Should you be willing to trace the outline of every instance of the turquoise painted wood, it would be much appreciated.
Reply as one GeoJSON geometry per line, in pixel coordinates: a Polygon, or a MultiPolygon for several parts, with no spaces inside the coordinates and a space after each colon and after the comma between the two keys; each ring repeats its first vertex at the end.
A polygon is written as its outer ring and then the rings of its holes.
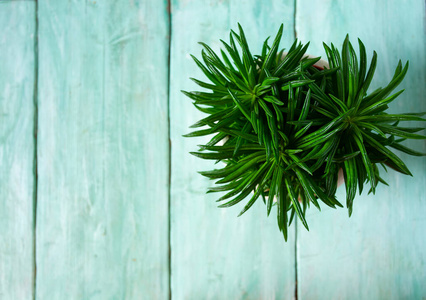
{"type": "Polygon", "coordinates": [[[263,41],[268,35],[275,36],[281,22],[286,22],[285,38],[282,45],[289,47],[294,39],[293,34],[293,4],[280,1],[236,1],[172,1],[172,26],[170,108],[172,152],[171,211],[171,291],[173,299],[292,299],[295,292],[295,256],[294,249],[295,227],[291,227],[289,240],[286,245],[276,223],[275,211],[267,219],[265,206],[261,200],[253,206],[251,210],[239,218],[237,216],[243,204],[227,209],[219,209],[215,201],[219,195],[206,194],[207,187],[213,184],[196,172],[214,168],[212,161],[203,161],[190,155],[188,152],[197,150],[197,144],[203,144],[203,139],[181,137],[190,131],[188,127],[200,119],[202,114],[197,112],[190,100],[182,94],[180,90],[200,90],[188,77],[204,78],[189,54],[200,56],[201,46],[196,43],[202,41],[218,50],[220,46],[220,39],[228,40],[230,29],[237,30],[237,21],[242,24],[254,53],[260,53],[263,41]]]}
{"type": "MultiPolygon", "coordinates": [[[[298,257],[298,277],[299,299],[424,299],[426,295],[426,242],[425,238],[426,214],[426,198],[424,193],[426,184],[426,159],[397,153],[405,162],[415,177],[408,177],[390,170],[385,179],[391,187],[379,186],[375,196],[362,196],[355,199],[353,215],[349,220],[345,209],[331,210],[325,209],[320,213],[313,210],[308,221],[312,230],[308,233],[299,225],[300,234],[297,241],[298,257]]],[[[399,59],[410,62],[410,68],[406,77],[399,89],[407,89],[391,106],[390,110],[395,112],[426,111],[426,80],[425,33],[424,29],[425,11],[424,1],[325,1],[317,2],[297,0],[296,29],[299,37],[304,41],[310,40],[313,53],[323,55],[322,41],[331,42],[340,47],[346,34],[350,33],[351,41],[357,46],[356,37],[360,38],[366,46],[370,59],[374,49],[378,54],[378,65],[372,89],[379,87],[390,81],[399,59]]],[[[407,144],[426,153],[426,141],[415,141],[407,144]]],[[[340,198],[344,203],[344,191],[341,187],[340,198]]]]}
{"type": "Polygon", "coordinates": [[[38,299],[167,299],[169,294],[168,277],[168,180],[169,172],[167,100],[168,82],[168,16],[166,1],[58,1],[40,0],[38,4],[39,26],[39,122],[38,159],[39,165],[37,219],[37,272],[36,295],[38,299]]]}
{"type": "Polygon", "coordinates": [[[35,10],[35,1],[0,1],[0,8],[0,163],[0,299],[32,299],[34,287],[34,205],[35,169],[34,150],[34,119],[35,113],[34,98],[35,76],[35,39],[36,35],[35,10]]]}
{"type": "MultiPolygon", "coordinates": [[[[325,207],[321,213],[312,208],[308,217],[310,233],[299,224],[291,227],[289,241],[285,244],[272,215],[269,219],[261,200],[241,218],[236,217],[241,208],[222,209],[216,208],[215,195],[204,193],[211,183],[196,172],[213,168],[211,163],[189,155],[203,139],[181,137],[202,116],[179,90],[198,90],[188,77],[204,78],[188,54],[200,55],[200,40],[219,50],[219,39],[228,39],[229,30],[242,23],[254,53],[259,51],[264,38],[275,35],[280,23],[285,23],[283,47],[289,48],[295,33],[304,42],[311,41],[309,53],[323,55],[322,41],[340,46],[347,32],[355,45],[357,36],[363,40],[370,55],[376,49],[379,59],[373,88],[389,82],[398,59],[410,60],[410,68],[402,87],[407,89],[390,108],[394,112],[426,111],[425,4],[421,1],[335,1],[175,0],[169,1],[143,0],[83,0],[64,1],[41,0],[36,1],[0,1],[0,226],[0,299],[330,299],[421,299],[426,297],[426,244],[425,240],[426,212],[426,159],[400,155],[414,174],[413,178],[390,172],[384,176],[390,187],[380,186],[375,195],[357,197],[351,219],[344,209],[332,210],[325,207]],[[33,137],[37,120],[37,140],[33,137]],[[35,47],[35,36],[38,40],[39,52],[35,47]]],[[[425,140],[407,144],[426,153],[425,140]]]]}

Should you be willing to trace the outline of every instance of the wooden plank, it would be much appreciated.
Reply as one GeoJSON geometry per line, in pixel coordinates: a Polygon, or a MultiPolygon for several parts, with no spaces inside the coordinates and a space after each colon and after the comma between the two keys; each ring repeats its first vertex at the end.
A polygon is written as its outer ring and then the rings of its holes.
{"type": "Polygon", "coordinates": [[[289,240],[286,244],[278,229],[274,210],[270,218],[266,218],[266,209],[261,200],[240,218],[236,217],[242,206],[225,209],[216,208],[217,195],[206,194],[207,187],[213,184],[199,175],[196,171],[212,169],[214,163],[193,157],[188,153],[197,149],[196,145],[204,141],[199,138],[183,138],[182,135],[190,131],[189,126],[199,120],[203,114],[197,112],[189,99],[178,90],[200,90],[188,77],[204,78],[188,54],[193,54],[200,58],[201,47],[196,42],[203,41],[217,51],[220,46],[219,39],[227,40],[231,28],[237,31],[237,22],[240,22],[244,29],[253,54],[260,53],[263,41],[268,35],[274,37],[281,23],[285,21],[285,33],[281,46],[289,48],[293,40],[293,5],[280,1],[232,1],[172,1],[171,93],[170,98],[171,135],[172,145],[171,212],[172,298],[177,299],[292,299],[295,289],[294,224],[291,228],[289,240]]]}
{"type": "Polygon", "coordinates": [[[36,63],[35,42],[36,35],[35,10],[36,6],[34,1],[23,2],[11,1],[0,1],[0,26],[2,30],[0,38],[0,205],[0,299],[32,299],[34,287],[34,194],[35,190],[34,157],[34,115],[35,111],[34,100],[35,74],[36,63]]]}
{"type": "MultiPolygon", "coordinates": [[[[326,209],[320,213],[313,210],[309,218],[311,231],[308,233],[299,225],[300,238],[298,239],[299,299],[420,299],[426,295],[426,243],[425,236],[426,216],[426,200],[424,190],[426,183],[426,159],[396,153],[406,162],[415,177],[410,177],[391,171],[384,177],[391,187],[379,186],[375,196],[364,196],[355,198],[353,216],[349,219],[345,210],[341,209],[335,211],[326,209]]],[[[299,0],[297,4],[296,26],[299,37],[305,41],[311,40],[311,54],[325,55],[322,46],[322,41],[332,42],[340,48],[346,33],[349,33],[353,44],[357,45],[356,37],[360,38],[366,45],[370,60],[374,49],[378,54],[378,66],[372,90],[389,82],[399,59],[411,61],[409,71],[399,89],[406,88],[405,92],[391,105],[390,110],[397,113],[426,111],[425,33],[424,28],[425,11],[423,1],[418,0],[407,3],[399,1],[328,1],[317,3],[299,0]]],[[[406,143],[419,151],[426,152],[426,144],[423,140],[406,143]]],[[[339,198],[344,202],[344,190],[340,187],[339,198]]]]}
{"type": "Polygon", "coordinates": [[[41,299],[74,299],[168,299],[168,173],[169,169],[167,99],[168,83],[168,15],[165,1],[55,1],[41,0],[39,4],[39,41],[40,57],[39,94],[39,177],[37,224],[37,276],[36,295],[41,299]]]}

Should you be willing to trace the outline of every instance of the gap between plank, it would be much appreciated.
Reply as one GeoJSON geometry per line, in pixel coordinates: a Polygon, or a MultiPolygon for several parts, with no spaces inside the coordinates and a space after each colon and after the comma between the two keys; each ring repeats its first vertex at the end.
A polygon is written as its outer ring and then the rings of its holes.
{"type": "Polygon", "coordinates": [[[36,236],[37,214],[37,204],[38,182],[38,158],[37,154],[38,150],[37,144],[38,122],[38,68],[39,60],[38,37],[39,30],[38,17],[38,3],[39,2],[35,1],[35,14],[34,47],[34,88],[33,95],[34,115],[33,134],[34,142],[33,165],[34,182],[33,195],[33,273],[33,299],[36,300],[36,290],[37,272],[36,249],[36,245],[37,241],[36,236]]]}
{"type": "Polygon", "coordinates": [[[171,287],[171,273],[172,269],[171,264],[172,257],[171,248],[171,170],[172,172],[171,164],[171,160],[172,156],[171,153],[172,149],[171,134],[170,109],[170,101],[171,67],[171,37],[172,33],[171,12],[171,0],[167,0],[167,8],[166,8],[168,20],[168,59],[167,66],[168,64],[167,85],[167,93],[168,97],[167,102],[167,110],[168,132],[168,290],[169,300],[173,299],[172,298],[171,287]]]}
{"type": "Polygon", "coordinates": [[[294,10],[293,19],[294,39],[298,38],[297,37],[296,23],[297,7],[297,0],[294,0],[294,10]]]}
{"type": "Polygon", "coordinates": [[[294,247],[295,271],[295,282],[294,299],[297,300],[298,298],[298,260],[297,262],[298,256],[298,246],[297,248],[298,237],[297,233],[298,233],[297,229],[298,223],[297,218],[295,218],[295,242],[294,247]]]}

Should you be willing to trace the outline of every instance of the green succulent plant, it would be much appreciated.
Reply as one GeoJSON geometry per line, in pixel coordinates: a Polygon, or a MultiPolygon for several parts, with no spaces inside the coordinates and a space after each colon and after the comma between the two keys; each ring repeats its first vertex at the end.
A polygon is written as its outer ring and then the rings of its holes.
{"type": "Polygon", "coordinates": [[[359,59],[347,35],[340,52],[333,44],[324,46],[330,68],[321,68],[315,65],[321,58],[309,58],[305,56],[309,43],[304,45],[296,40],[285,55],[279,46],[283,31],[281,26],[271,46],[266,38],[260,55],[252,55],[242,28],[239,24],[239,34],[231,30],[228,44],[221,39],[224,49],[217,55],[208,45],[201,43],[204,48],[201,53],[202,62],[193,56],[195,62],[210,82],[205,82],[191,78],[197,85],[209,91],[182,92],[194,101],[193,105],[207,116],[190,127],[199,129],[190,133],[185,137],[212,136],[209,141],[192,154],[198,157],[222,162],[221,168],[199,172],[204,176],[217,181],[207,192],[226,192],[216,201],[223,202],[219,207],[229,207],[248,199],[240,214],[245,212],[261,197],[266,205],[267,216],[276,204],[278,225],[287,241],[288,227],[296,214],[309,231],[305,213],[311,203],[320,210],[320,201],[331,207],[343,206],[336,198],[336,193],[339,169],[343,170],[346,193],[346,204],[350,217],[357,189],[362,194],[365,184],[369,184],[369,191],[374,193],[378,182],[388,185],[380,176],[379,167],[389,167],[403,174],[411,175],[405,163],[389,149],[392,148],[416,156],[425,155],[400,144],[407,139],[425,139],[424,135],[416,134],[423,127],[399,127],[400,121],[425,121],[420,113],[389,114],[385,112],[389,103],[400,95],[402,90],[390,95],[403,79],[408,69],[408,62],[404,65],[399,61],[392,79],[386,87],[367,93],[375,71],[377,56],[375,51],[368,68],[366,51],[363,43],[359,40],[359,59]]]}

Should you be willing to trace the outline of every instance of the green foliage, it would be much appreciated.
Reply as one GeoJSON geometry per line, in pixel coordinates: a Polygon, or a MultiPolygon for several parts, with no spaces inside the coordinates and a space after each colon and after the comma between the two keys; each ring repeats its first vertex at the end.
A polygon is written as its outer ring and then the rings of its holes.
{"type": "Polygon", "coordinates": [[[361,194],[366,183],[374,194],[378,182],[386,184],[380,176],[378,165],[387,166],[404,174],[411,175],[406,165],[389,148],[393,148],[411,155],[424,155],[406,147],[400,143],[407,139],[425,139],[423,135],[415,134],[424,128],[400,127],[399,121],[425,121],[419,113],[389,114],[385,112],[389,105],[402,91],[391,94],[403,79],[408,69],[408,62],[404,65],[399,61],[392,79],[386,87],[367,93],[375,71],[377,56],[374,52],[369,68],[364,44],[359,40],[359,60],[347,36],[340,52],[332,45],[324,45],[330,67],[323,69],[314,65],[321,58],[306,58],[305,54],[308,46],[295,41],[284,57],[279,45],[283,30],[281,26],[271,46],[265,40],[261,55],[252,56],[243,31],[239,24],[239,33],[231,31],[229,43],[222,41],[225,49],[220,51],[221,59],[208,45],[201,43],[204,48],[201,53],[203,63],[193,56],[193,58],[210,82],[191,79],[209,92],[182,92],[194,101],[195,107],[208,115],[190,127],[199,129],[187,135],[189,137],[212,136],[208,143],[200,146],[198,152],[190,152],[195,156],[225,163],[222,168],[199,173],[217,182],[208,192],[226,192],[217,201],[221,203],[219,207],[229,207],[249,198],[240,215],[247,211],[258,198],[263,198],[268,216],[276,203],[278,224],[285,238],[294,215],[298,216],[304,226],[308,229],[305,213],[311,203],[320,210],[320,201],[331,207],[342,206],[335,196],[339,170],[343,169],[346,191],[346,204],[350,217],[357,189],[361,194]]]}

